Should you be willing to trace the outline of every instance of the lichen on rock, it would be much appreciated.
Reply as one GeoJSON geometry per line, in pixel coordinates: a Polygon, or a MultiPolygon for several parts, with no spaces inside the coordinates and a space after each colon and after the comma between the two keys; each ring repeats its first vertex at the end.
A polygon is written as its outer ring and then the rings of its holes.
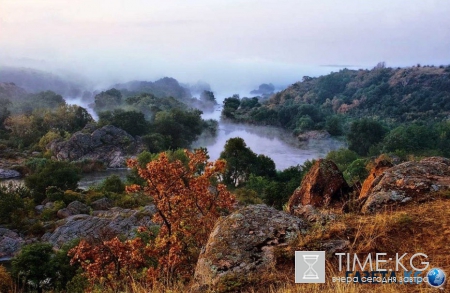
{"type": "Polygon", "coordinates": [[[209,237],[206,246],[200,255],[195,272],[195,288],[200,291],[217,286],[224,281],[234,280],[239,283],[236,278],[243,277],[267,270],[275,265],[274,248],[287,245],[301,233],[306,231],[307,227],[306,221],[270,207],[261,204],[247,206],[218,221],[209,237]]]}

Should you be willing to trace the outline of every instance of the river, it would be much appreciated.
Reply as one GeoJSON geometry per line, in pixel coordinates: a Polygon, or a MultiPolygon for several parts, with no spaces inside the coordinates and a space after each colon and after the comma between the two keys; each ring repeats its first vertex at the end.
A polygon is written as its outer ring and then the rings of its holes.
{"type": "MultiPolygon", "coordinates": [[[[310,160],[324,157],[329,152],[344,146],[344,142],[331,138],[316,140],[311,140],[307,142],[300,142],[291,134],[279,128],[263,126],[255,126],[242,124],[228,123],[220,120],[221,106],[217,106],[215,111],[202,114],[204,119],[214,119],[219,121],[217,136],[213,137],[201,137],[191,145],[194,148],[203,147],[207,148],[211,160],[215,160],[219,158],[226,142],[229,138],[239,137],[243,138],[248,147],[257,154],[263,154],[271,158],[275,162],[277,170],[283,170],[289,167],[303,164],[306,160],[310,160]]],[[[98,184],[110,175],[116,174],[122,179],[126,179],[129,170],[125,169],[111,169],[104,171],[85,174],[79,183],[80,189],[87,189],[91,186],[98,184]]],[[[1,180],[0,184],[11,182],[18,184],[23,184],[23,178],[17,179],[1,180]]]]}
{"type": "Polygon", "coordinates": [[[289,167],[303,164],[305,161],[324,157],[330,150],[335,150],[344,146],[343,142],[332,138],[313,140],[306,142],[301,142],[290,133],[279,128],[264,126],[257,126],[242,124],[227,123],[220,120],[221,106],[217,106],[214,112],[206,113],[202,114],[204,119],[214,119],[219,121],[218,133],[216,137],[202,137],[193,143],[193,148],[203,147],[207,148],[211,160],[215,160],[219,158],[226,142],[229,138],[239,137],[243,138],[246,144],[251,150],[257,154],[263,154],[271,158],[275,163],[277,170],[283,170],[289,167]]]}

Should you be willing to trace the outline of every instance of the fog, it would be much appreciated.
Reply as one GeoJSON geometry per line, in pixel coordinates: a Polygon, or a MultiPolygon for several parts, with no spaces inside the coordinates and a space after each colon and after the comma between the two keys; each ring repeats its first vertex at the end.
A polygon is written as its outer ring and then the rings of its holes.
{"type": "Polygon", "coordinates": [[[289,133],[279,128],[264,126],[256,126],[241,124],[225,123],[221,120],[217,136],[213,137],[202,137],[192,144],[192,148],[203,147],[207,148],[210,160],[217,160],[224,149],[225,144],[229,139],[237,137],[243,138],[246,144],[251,150],[257,154],[263,154],[271,158],[275,163],[277,170],[283,170],[292,166],[301,165],[306,161],[325,157],[330,151],[345,147],[344,143],[332,138],[316,140],[312,139],[306,142],[301,142],[289,133]]]}
{"type": "Polygon", "coordinates": [[[47,0],[39,1],[5,0],[0,2],[0,65],[10,65],[36,68],[60,74],[69,72],[85,79],[90,87],[101,90],[111,84],[133,80],[155,80],[167,75],[187,84],[205,79],[216,92],[240,92],[253,89],[262,82],[270,82],[276,85],[288,85],[301,79],[303,75],[316,76],[350,65],[354,68],[370,68],[384,60],[388,66],[405,66],[418,64],[450,64],[450,2],[438,0],[387,0],[369,1],[349,0],[345,1],[323,0],[319,1],[299,0],[274,1],[234,0],[153,1],[135,0],[128,1],[112,0],[87,1],[47,0]]]}

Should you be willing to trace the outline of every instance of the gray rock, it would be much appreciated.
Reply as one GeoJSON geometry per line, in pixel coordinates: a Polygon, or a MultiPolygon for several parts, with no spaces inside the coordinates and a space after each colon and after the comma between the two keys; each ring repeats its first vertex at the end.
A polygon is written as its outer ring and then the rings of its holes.
{"type": "Polygon", "coordinates": [[[7,259],[15,256],[15,255],[25,243],[24,239],[23,239],[15,232],[8,229],[2,228],[0,228],[0,258],[5,258],[7,259]]]}
{"type": "Polygon", "coordinates": [[[35,210],[37,214],[41,214],[44,210],[44,205],[37,205],[36,207],[35,205],[35,210]]]}
{"type": "Polygon", "coordinates": [[[295,207],[294,208],[292,213],[295,215],[305,219],[309,221],[310,222],[319,222],[324,223],[330,220],[334,220],[336,217],[335,215],[328,211],[321,211],[311,205],[299,205],[295,207]]]}
{"type": "Polygon", "coordinates": [[[8,179],[20,177],[21,175],[18,171],[6,169],[0,169],[0,179],[8,179]]]}
{"type": "Polygon", "coordinates": [[[275,265],[274,247],[283,246],[295,239],[299,233],[307,228],[306,221],[265,205],[249,205],[218,221],[210,235],[204,251],[200,254],[195,273],[195,281],[194,290],[201,291],[213,288],[223,280],[232,278],[245,277],[252,273],[257,274],[275,265]]]}
{"type": "Polygon", "coordinates": [[[378,175],[376,179],[364,184],[367,190],[364,196],[360,196],[360,199],[364,200],[361,211],[365,213],[380,211],[386,206],[390,206],[415,202],[421,202],[433,199],[436,192],[450,189],[450,159],[438,157],[430,157],[424,159],[419,162],[411,161],[400,164],[387,169],[378,175]]]}
{"type": "Polygon", "coordinates": [[[90,210],[88,206],[78,201],[74,201],[70,203],[69,204],[67,207],[68,210],[72,212],[72,214],[89,214],[90,210]]]}
{"type": "Polygon", "coordinates": [[[91,203],[91,206],[93,210],[107,210],[113,207],[113,201],[105,197],[91,203]]]}
{"type": "Polygon", "coordinates": [[[331,239],[333,240],[328,240],[321,243],[321,249],[325,251],[329,254],[332,254],[342,252],[347,252],[350,245],[350,243],[348,240],[336,239],[331,239]]]}
{"type": "Polygon", "coordinates": [[[51,233],[47,233],[42,236],[41,241],[46,241],[51,243],[56,247],[60,247],[64,244],[78,238],[101,238],[105,232],[132,237],[135,235],[135,230],[140,226],[145,226],[147,227],[156,225],[151,220],[153,215],[156,211],[155,206],[146,206],[145,208],[138,210],[124,209],[117,207],[112,208],[107,211],[96,211],[91,215],[82,214],[70,216],[57,222],[57,228],[51,233]]]}
{"type": "Polygon", "coordinates": [[[62,219],[72,216],[72,215],[68,209],[67,208],[63,208],[63,209],[58,210],[56,216],[60,219],[62,219]]]}
{"type": "Polygon", "coordinates": [[[73,215],[84,214],[89,214],[90,212],[90,208],[86,205],[78,201],[73,201],[75,202],[72,202],[65,208],[58,210],[57,215],[57,217],[61,219],[69,217],[73,215]]]}
{"type": "Polygon", "coordinates": [[[73,161],[80,161],[88,159],[103,162],[108,168],[117,168],[126,166],[126,158],[132,156],[137,155],[146,148],[139,137],[133,137],[125,131],[112,125],[108,125],[101,128],[93,130],[91,126],[86,127],[82,131],[76,132],[68,141],[55,141],[49,144],[48,148],[53,152],[58,160],[73,161]]]}

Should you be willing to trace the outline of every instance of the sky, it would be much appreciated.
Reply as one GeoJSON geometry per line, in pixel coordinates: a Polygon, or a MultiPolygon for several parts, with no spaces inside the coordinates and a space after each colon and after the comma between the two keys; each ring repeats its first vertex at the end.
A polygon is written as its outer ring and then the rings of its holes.
{"type": "Polygon", "coordinates": [[[126,0],[0,0],[0,64],[28,66],[51,70],[67,70],[81,74],[95,83],[122,82],[135,79],[152,80],[166,76],[174,77],[182,82],[207,81],[215,89],[222,91],[257,88],[260,83],[271,82],[277,85],[287,85],[300,80],[304,75],[315,76],[338,70],[343,67],[356,68],[371,68],[381,61],[392,67],[420,64],[450,65],[450,1],[446,0],[262,0],[126,0]]]}

